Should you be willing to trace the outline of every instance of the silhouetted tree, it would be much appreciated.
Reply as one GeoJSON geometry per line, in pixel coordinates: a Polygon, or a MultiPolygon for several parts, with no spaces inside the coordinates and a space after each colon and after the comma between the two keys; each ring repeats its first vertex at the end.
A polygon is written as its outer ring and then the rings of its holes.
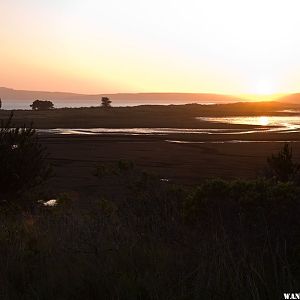
{"type": "Polygon", "coordinates": [[[0,97],[0,110],[2,107],[2,99],[0,97]]]}
{"type": "Polygon", "coordinates": [[[6,122],[1,121],[0,130],[0,199],[12,200],[23,191],[27,191],[37,186],[47,179],[50,174],[50,167],[46,160],[47,156],[46,149],[39,143],[36,131],[31,127],[19,127],[12,123],[13,113],[6,122]]]}
{"type": "Polygon", "coordinates": [[[29,106],[34,110],[46,110],[53,109],[54,107],[54,106],[53,102],[49,101],[36,100],[29,106]]]}
{"type": "Polygon", "coordinates": [[[110,108],[111,106],[112,101],[107,97],[102,97],[101,102],[101,106],[104,108],[110,108]]]}
{"type": "Polygon", "coordinates": [[[293,162],[293,157],[292,150],[291,146],[287,143],[285,143],[283,147],[279,152],[277,155],[272,154],[267,160],[268,166],[268,172],[271,176],[276,178],[279,181],[285,182],[289,181],[294,180],[299,170],[299,164],[293,162]]]}

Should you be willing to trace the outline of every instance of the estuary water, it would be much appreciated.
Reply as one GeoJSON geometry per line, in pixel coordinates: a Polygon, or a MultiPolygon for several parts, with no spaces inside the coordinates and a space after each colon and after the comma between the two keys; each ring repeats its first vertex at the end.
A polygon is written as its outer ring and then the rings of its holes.
{"type": "Polygon", "coordinates": [[[300,115],[293,115],[291,116],[259,116],[221,117],[216,118],[214,117],[198,117],[197,120],[204,122],[224,124],[224,128],[207,128],[203,129],[185,128],[88,128],[90,129],[73,128],[63,129],[65,128],[47,129],[41,129],[37,132],[43,133],[65,135],[158,135],[181,134],[196,134],[219,135],[237,134],[238,135],[243,134],[267,132],[280,133],[296,133],[300,132],[300,115]],[[227,124],[241,125],[241,128],[226,128],[227,124]],[[245,128],[245,125],[250,125],[250,128],[245,128]]]}
{"type": "MultiPolygon", "coordinates": [[[[217,117],[219,118],[209,117],[206,118],[202,117],[197,118],[202,121],[214,123],[230,124],[239,125],[250,125],[254,126],[254,129],[250,131],[254,133],[257,132],[263,132],[261,131],[269,132],[292,133],[296,132],[300,132],[300,115],[295,113],[295,115],[281,116],[247,116],[225,117],[217,117]]],[[[243,133],[243,131],[240,132],[243,133]]]]}

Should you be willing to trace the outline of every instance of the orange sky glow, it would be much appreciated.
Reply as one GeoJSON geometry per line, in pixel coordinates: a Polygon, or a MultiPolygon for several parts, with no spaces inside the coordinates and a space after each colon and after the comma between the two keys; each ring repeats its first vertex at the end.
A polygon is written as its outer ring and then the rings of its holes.
{"type": "Polygon", "coordinates": [[[11,0],[0,2],[0,85],[17,89],[64,91],[87,93],[142,92],[202,92],[232,94],[253,94],[262,95],[290,93],[300,91],[300,35],[299,0],[226,0],[154,0],[150,1],[138,0],[112,0],[108,1],[96,0],[11,0]]]}

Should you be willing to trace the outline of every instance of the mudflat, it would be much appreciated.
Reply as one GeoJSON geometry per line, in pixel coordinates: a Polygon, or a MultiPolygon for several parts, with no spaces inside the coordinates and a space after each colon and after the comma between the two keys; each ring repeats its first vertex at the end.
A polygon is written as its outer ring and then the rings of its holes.
{"type": "MultiPolygon", "coordinates": [[[[224,178],[253,178],[262,173],[268,156],[279,151],[284,142],[267,141],[263,142],[212,143],[191,143],[169,142],[170,137],[140,136],[69,136],[41,136],[42,143],[47,147],[50,154],[49,159],[54,166],[55,177],[49,181],[50,187],[62,192],[73,191],[86,195],[101,194],[101,186],[98,179],[93,176],[96,167],[102,164],[114,164],[119,160],[129,160],[134,162],[137,167],[158,175],[163,179],[167,179],[173,182],[185,184],[196,184],[207,178],[219,177],[224,178]]],[[[300,143],[292,142],[295,160],[300,160],[300,143]]]]}

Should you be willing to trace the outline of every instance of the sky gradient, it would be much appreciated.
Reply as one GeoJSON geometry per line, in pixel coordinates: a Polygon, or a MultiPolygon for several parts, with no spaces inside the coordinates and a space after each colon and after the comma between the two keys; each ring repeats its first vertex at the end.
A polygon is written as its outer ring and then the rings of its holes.
{"type": "Polygon", "coordinates": [[[253,0],[249,1],[239,0],[176,0],[126,0],[5,0],[0,2],[0,86],[22,89],[78,92],[83,93],[150,92],[201,92],[235,94],[249,94],[288,93],[300,91],[300,20],[299,16],[300,6],[299,0],[253,0]]]}

